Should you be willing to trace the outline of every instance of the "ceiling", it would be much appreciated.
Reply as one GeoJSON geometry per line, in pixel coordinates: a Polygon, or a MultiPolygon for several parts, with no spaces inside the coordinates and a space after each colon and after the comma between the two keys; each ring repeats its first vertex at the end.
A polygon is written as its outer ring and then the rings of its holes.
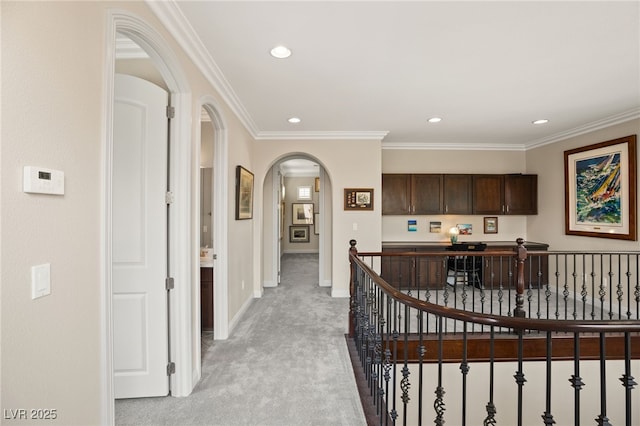
{"type": "Polygon", "coordinates": [[[384,147],[440,147],[450,149],[525,149],[640,117],[640,1],[531,1],[450,1],[321,1],[185,1],[148,3],[222,95],[257,140],[310,138],[317,139],[382,139],[384,147]],[[287,45],[293,52],[288,59],[274,59],[268,52],[276,45],[287,45]],[[533,125],[533,120],[548,119],[547,125],[533,125]],[[287,118],[300,117],[301,123],[290,124],[287,118]],[[427,119],[436,116],[443,120],[433,125],[427,119]]]}

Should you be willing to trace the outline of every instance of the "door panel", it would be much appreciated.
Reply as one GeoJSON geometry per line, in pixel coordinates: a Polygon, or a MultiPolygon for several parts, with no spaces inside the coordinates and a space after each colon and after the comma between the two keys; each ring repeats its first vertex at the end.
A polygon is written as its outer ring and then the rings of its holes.
{"type": "Polygon", "coordinates": [[[167,210],[165,198],[167,182],[167,127],[166,108],[168,100],[167,92],[149,82],[130,76],[116,75],[115,94],[112,193],[112,297],[114,360],[114,391],[116,398],[146,397],[168,395],[169,385],[166,369],[168,361],[168,322],[165,280],[167,273],[167,210]]]}

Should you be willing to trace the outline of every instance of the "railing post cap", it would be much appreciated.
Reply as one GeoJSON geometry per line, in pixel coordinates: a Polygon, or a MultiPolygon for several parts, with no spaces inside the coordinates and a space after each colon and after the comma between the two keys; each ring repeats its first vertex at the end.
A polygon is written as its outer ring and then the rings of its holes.
{"type": "Polygon", "coordinates": [[[349,243],[351,247],[355,247],[357,243],[358,242],[354,239],[351,239],[349,242],[349,243]]]}

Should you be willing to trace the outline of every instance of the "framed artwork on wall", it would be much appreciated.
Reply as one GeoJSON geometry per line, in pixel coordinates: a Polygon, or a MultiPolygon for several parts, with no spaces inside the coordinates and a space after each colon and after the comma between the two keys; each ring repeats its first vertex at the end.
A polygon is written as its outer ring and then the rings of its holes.
{"type": "Polygon", "coordinates": [[[289,240],[292,243],[302,243],[309,242],[309,225],[296,225],[288,227],[290,231],[289,240]]]}
{"type": "Polygon", "coordinates": [[[373,210],[374,206],[374,192],[372,188],[344,188],[344,210],[373,210]]]}
{"type": "Polygon", "coordinates": [[[295,225],[313,224],[313,219],[314,203],[292,203],[292,224],[295,225]]]}
{"type": "Polygon", "coordinates": [[[236,220],[252,219],[253,207],[253,190],[254,176],[251,172],[239,165],[238,165],[236,169],[236,220]]]}
{"type": "Polygon", "coordinates": [[[498,232],[498,218],[496,217],[484,217],[484,233],[487,234],[497,234],[498,232]]]}
{"type": "Polygon", "coordinates": [[[637,240],[636,229],[636,134],[625,137],[565,151],[565,234],[572,235],[631,240],[637,240]]]}

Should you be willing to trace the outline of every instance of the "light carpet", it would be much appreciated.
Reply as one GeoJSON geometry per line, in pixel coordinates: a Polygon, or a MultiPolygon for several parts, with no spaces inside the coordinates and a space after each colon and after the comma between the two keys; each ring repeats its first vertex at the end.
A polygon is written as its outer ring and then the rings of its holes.
{"type": "Polygon", "coordinates": [[[214,342],[203,351],[202,378],[190,396],[180,398],[174,397],[116,400],[116,425],[174,425],[267,426],[338,425],[353,426],[366,425],[344,337],[348,323],[348,298],[331,298],[329,288],[318,286],[318,254],[288,254],[283,256],[281,282],[278,287],[265,289],[263,297],[255,300],[249,308],[228,340],[214,342]]]}

